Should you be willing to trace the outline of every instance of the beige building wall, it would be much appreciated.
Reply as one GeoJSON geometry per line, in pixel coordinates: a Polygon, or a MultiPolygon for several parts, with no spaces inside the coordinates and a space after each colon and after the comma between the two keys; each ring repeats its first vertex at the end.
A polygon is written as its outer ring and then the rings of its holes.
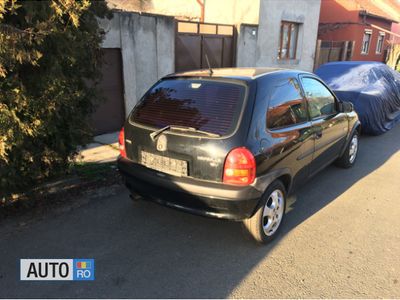
{"type": "Polygon", "coordinates": [[[258,24],[259,20],[260,0],[205,0],[206,5],[205,8],[205,22],[213,23],[230,24],[258,24]]]}
{"type": "Polygon", "coordinates": [[[258,24],[258,19],[260,3],[260,0],[173,0],[107,0],[109,7],[126,11],[144,12],[149,13],[173,16],[181,20],[200,21],[202,12],[202,8],[199,3],[203,2],[205,6],[204,13],[204,21],[209,23],[230,24],[238,24],[243,23],[258,24]]]}
{"type": "Polygon", "coordinates": [[[195,21],[199,21],[201,17],[201,7],[196,0],[107,0],[108,6],[111,8],[120,9],[118,10],[133,12],[143,12],[162,15],[173,16],[179,19],[190,20],[195,21]]]}

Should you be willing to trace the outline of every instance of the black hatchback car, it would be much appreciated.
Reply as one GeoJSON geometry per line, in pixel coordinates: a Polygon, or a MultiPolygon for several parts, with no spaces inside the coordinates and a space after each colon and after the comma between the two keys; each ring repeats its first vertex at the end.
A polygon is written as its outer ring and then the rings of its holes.
{"type": "Polygon", "coordinates": [[[287,195],[320,170],[333,162],[345,168],[351,167],[355,162],[359,143],[360,122],[350,103],[340,101],[317,75],[300,71],[266,68],[232,68],[228,69],[201,70],[169,75],[158,81],[143,97],[130,114],[120,134],[120,154],[118,166],[133,197],[142,197],[160,204],[204,216],[240,220],[258,242],[268,242],[276,236],[284,218],[287,195]]]}

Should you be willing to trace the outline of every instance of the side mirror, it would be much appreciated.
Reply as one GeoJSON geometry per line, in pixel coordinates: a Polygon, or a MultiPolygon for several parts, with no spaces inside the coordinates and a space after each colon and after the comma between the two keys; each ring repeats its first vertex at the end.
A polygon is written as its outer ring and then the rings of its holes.
{"type": "Polygon", "coordinates": [[[339,102],[338,105],[339,112],[347,113],[350,112],[354,111],[354,107],[353,103],[349,102],[342,101],[344,102],[339,102]]]}

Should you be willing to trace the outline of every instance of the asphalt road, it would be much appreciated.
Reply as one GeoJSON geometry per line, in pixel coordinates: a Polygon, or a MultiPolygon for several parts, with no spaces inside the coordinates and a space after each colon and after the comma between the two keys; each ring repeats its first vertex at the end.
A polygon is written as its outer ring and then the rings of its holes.
{"type": "Polygon", "coordinates": [[[0,297],[144,297],[183,297],[187,298],[208,297],[337,297],[341,298],[400,297],[400,125],[393,130],[379,137],[362,137],[357,165],[352,169],[344,170],[331,166],[310,181],[292,199],[281,236],[272,244],[260,247],[245,235],[239,223],[197,217],[145,202],[132,204],[124,187],[107,190],[108,195],[76,200],[70,208],[55,212],[50,212],[27,223],[21,219],[2,222],[0,230],[0,297]],[[20,282],[18,264],[20,258],[81,258],[95,258],[96,266],[96,280],[92,282],[20,282]]]}

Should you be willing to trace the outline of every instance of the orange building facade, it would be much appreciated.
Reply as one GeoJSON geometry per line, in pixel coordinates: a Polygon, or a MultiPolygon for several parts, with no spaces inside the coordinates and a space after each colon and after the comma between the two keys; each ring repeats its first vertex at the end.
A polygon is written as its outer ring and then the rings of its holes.
{"type": "Polygon", "coordinates": [[[356,61],[384,61],[386,53],[390,45],[392,23],[397,23],[397,17],[400,9],[395,5],[391,6],[392,1],[385,2],[365,0],[322,0],[320,13],[318,38],[325,41],[354,41],[354,45],[351,60],[356,61]]]}

